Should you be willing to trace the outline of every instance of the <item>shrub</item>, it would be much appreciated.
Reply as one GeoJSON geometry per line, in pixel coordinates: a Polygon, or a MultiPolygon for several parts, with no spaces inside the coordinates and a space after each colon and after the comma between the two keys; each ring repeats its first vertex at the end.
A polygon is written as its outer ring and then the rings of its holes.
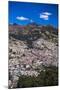
{"type": "Polygon", "coordinates": [[[56,67],[50,66],[52,67],[45,67],[45,71],[41,71],[41,72],[37,77],[31,76],[24,76],[24,75],[19,77],[18,84],[17,82],[17,86],[18,88],[22,87],[20,88],[29,87],[34,87],[47,86],[53,86],[58,85],[58,68],[56,67]]]}

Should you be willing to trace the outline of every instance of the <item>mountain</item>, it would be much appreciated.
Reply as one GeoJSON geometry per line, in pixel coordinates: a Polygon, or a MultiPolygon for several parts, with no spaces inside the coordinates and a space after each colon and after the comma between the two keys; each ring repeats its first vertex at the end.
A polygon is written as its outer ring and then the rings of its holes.
{"type": "Polygon", "coordinates": [[[37,39],[42,37],[42,38],[50,40],[56,42],[57,41],[58,37],[58,30],[52,26],[50,25],[45,26],[39,25],[35,23],[29,23],[28,25],[24,26],[16,24],[10,25],[9,26],[9,33],[10,35],[8,36],[12,36],[18,39],[25,40],[33,40],[33,41],[37,39]],[[57,39],[56,38],[57,36],[57,39]]]}
{"type": "Polygon", "coordinates": [[[24,87],[24,86],[26,87],[30,86],[30,87],[35,85],[36,87],[37,85],[38,83],[38,86],[44,86],[49,85],[47,86],[56,85],[58,84],[58,77],[57,79],[58,73],[58,69],[57,71],[58,65],[58,34],[58,30],[57,30],[52,26],[49,25],[47,26],[36,25],[35,23],[30,23],[29,25],[23,26],[16,24],[11,25],[10,23],[9,28],[9,58],[8,63],[9,63],[8,67],[9,71],[9,88],[13,88],[24,87]],[[36,80],[38,80],[37,84],[36,81],[36,80]],[[43,84],[42,82],[43,80],[43,84]],[[50,82],[51,80],[51,84],[50,82]]]}

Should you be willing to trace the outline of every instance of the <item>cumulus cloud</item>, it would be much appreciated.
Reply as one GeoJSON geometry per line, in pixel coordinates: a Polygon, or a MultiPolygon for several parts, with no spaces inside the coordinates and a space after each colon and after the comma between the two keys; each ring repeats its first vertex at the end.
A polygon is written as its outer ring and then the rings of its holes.
{"type": "Polygon", "coordinates": [[[32,19],[30,21],[31,23],[34,22],[32,19]]]}
{"type": "Polygon", "coordinates": [[[49,12],[46,12],[42,13],[49,16],[53,14],[49,12]]]}
{"type": "Polygon", "coordinates": [[[48,20],[48,15],[46,15],[40,14],[40,18],[45,19],[43,20],[48,20]]]}
{"type": "Polygon", "coordinates": [[[40,14],[40,18],[45,19],[43,20],[48,20],[50,15],[53,15],[49,12],[44,12],[40,14]]]}
{"type": "Polygon", "coordinates": [[[23,21],[28,20],[30,19],[22,16],[17,16],[16,19],[19,20],[23,21]]]}
{"type": "Polygon", "coordinates": [[[32,23],[33,22],[35,22],[31,19],[26,17],[21,16],[17,16],[16,19],[19,20],[24,21],[28,21],[32,23]]]}

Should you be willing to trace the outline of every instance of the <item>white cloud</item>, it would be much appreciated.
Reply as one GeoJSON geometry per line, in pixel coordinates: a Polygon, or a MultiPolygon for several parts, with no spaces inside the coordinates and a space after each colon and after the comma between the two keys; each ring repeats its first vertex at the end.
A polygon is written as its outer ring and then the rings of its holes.
{"type": "Polygon", "coordinates": [[[26,21],[30,21],[31,23],[34,22],[33,20],[22,16],[17,16],[16,18],[17,20],[26,21]]]}
{"type": "Polygon", "coordinates": [[[40,18],[45,19],[43,20],[48,20],[48,15],[46,15],[40,14],[40,18]]]}
{"type": "Polygon", "coordinates": [[[32,19],[30,21],[31,23],[34,22],[32,19]]]}
{"type": "Polygon", "coordinates": [[[15,18],[22,21],[28,20],[30,19],[22,16],[18,16],[15,18]]]}
{"type": "Polygon", "coordinates": [[[50,15],[53,15],[49,12],[44,12],[40,14],[40,18],[45,19],[43,20],[48,20],[50,15]]]}
{"type": "Polygon", "coordinates": [[[42,14],[50,16],[51,15],[53,14],[49,12],[45,12],[42,14]]]}

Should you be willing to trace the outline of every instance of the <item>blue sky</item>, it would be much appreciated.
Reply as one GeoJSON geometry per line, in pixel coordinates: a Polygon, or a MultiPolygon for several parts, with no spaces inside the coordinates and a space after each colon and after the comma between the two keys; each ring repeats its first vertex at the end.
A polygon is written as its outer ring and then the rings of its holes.
{"type": "Polygon", "coordinates": [[[8,6],[9,14],[9,19],[8,17],[9,23],[16,23],[21,25],[25,25],[29,23],[36,22],[37,24],[46,25],[52,25],[57,28],[58,26],[58,5],[56,4],[48,4],[34,3],[21,2],[9,1],[9,8],[8,6]]]}

